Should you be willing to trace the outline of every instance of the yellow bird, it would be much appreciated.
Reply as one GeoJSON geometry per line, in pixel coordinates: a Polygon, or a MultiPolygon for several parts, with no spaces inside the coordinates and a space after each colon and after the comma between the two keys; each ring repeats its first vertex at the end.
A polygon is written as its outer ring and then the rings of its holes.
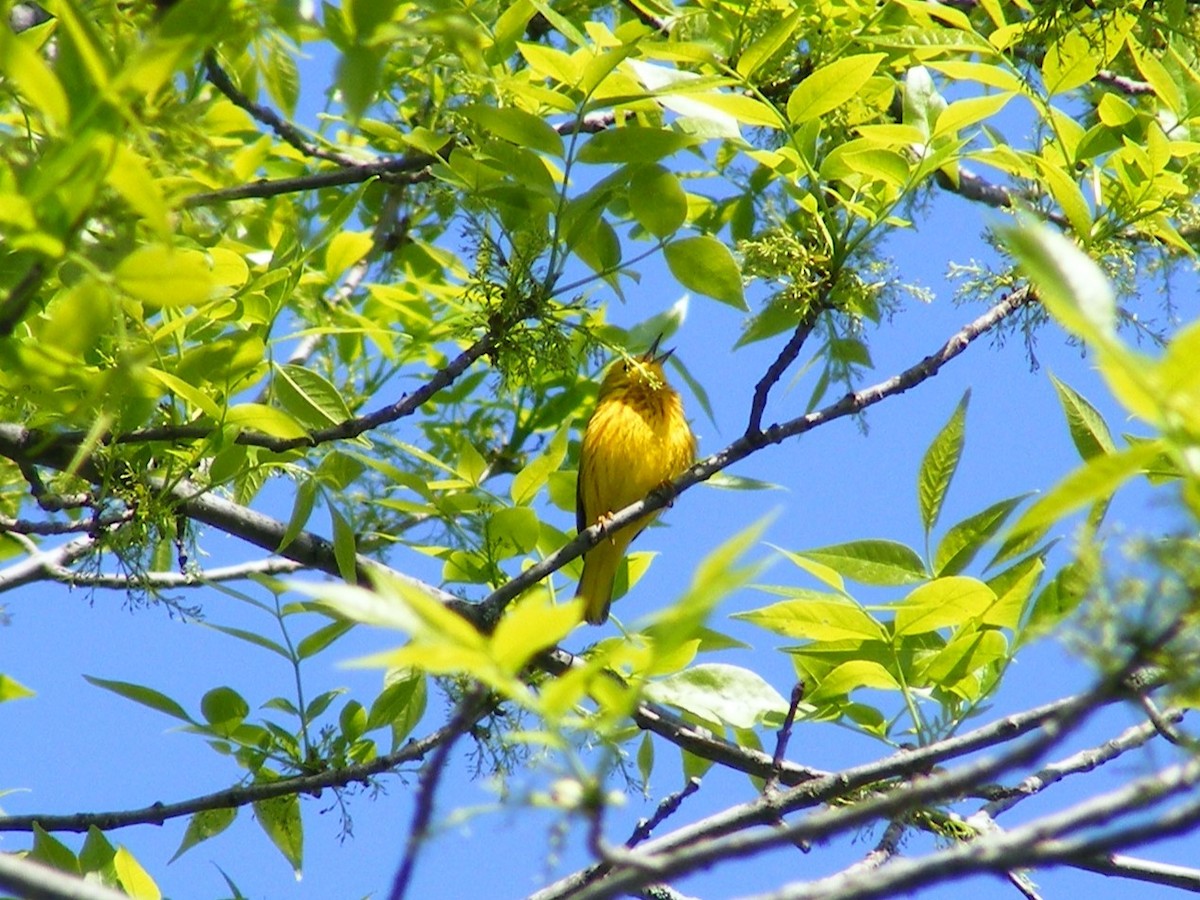
{"type": "MultiPolygon", "coordinates": [[[[599,522],[607,522],[616,512],[645,497],[656,488],[674,479],[694,463],[697,444],[685,417],[680,396],[667,382],[662,367],[672,351],[657,354],[661,334],[646,354],[634,360],[618,360],[609,367],[600,387],[597,403],[582,440],[577,488],[577,527],[579,531],[599,522]]],[[[575,595],[585,601],[585,618],[591,624],[602,624],[608,617],[616,574],[630,542],[658,516],[657,511],[605,537],[584,555],[584,569],[575,595]]]]}

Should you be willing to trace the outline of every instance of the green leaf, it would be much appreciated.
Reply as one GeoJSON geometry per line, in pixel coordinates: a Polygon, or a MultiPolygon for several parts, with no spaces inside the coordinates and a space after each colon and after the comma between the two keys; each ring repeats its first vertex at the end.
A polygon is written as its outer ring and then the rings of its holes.
{"type": "Polygon", "coordinates": [[[237,816],[237,808],[231,807],[200,811],[191,816],[183,838],[178,848],[169,861],[173,862],[185,853],[190,848],[221,833],[231,825],[237,816]]]}
{"type": "Polygon", "coordinates": [[[895,677],[880,663],[868,660],[856,660],[840,664],[818,683],[815,689],[808,694],[808,700],[814,703],[842,696],[847,696],[856,689],[869,688],[893,691],[901,688],[895,677]]]}
{"type": "Polygon", "coordinates": [[[762,723],[769,714],[786,715],[789,703],[757,673],[741,667],[724,664],[701,664],[648,683],[645,688],[645,695],[652,700],[688,711],[706,720],[719,722],[737,728],[751,728],[762,723]]]}
{"type": "Polygon", "coordinates": [[[805,9],[796,9],[792,13],[777,21],[756,41],[744,50],[738,59],[736,69],[743,78],[749,80],[758,69],[768,62],[786,45],[806,14],[805,9]]]}
{"type": "Polygon", "coordinates": [[[741,271],[731,252],[723,243],[707,235],[701,235],[674,241],[665,246],[664,253],[668,266],[675,277],[684,287],[728,304],[739,310],[748,311],[743,290],[741,271]]]}
{"type": "Polygon", "coordinates": [[[1088,460],[1098,455],[1115,452],[1116,448],[1103,417],[1085,398],[1051,374],[1051,379],[1066,418],[1071,438],[1082,459],[1088,460]]]}
{"type": "Polygon", "coordinates": [[[654,743],[649,732],[645,732],[642,737],[636,756],[636,762],[643,785],[648,785],[653,771],[654,761],[654,743]]]}
{"type": "Polygon", "coordinates": [[[982,624],[1016,631],[1024,615],[1028,602],[1045,570],[1045,566],[1041,556],[1035,554],[1018,562],[989,580],[988,584],[997,595],[997,601],[981,620],[982,624]]]}
{"type": "Polygon", "coordinates": [[[908,546],[888,540],[871,539],[826,546],[802,552],[798,555],[828,567],[844,576],[865,584],[884,586],[896,586],[924,581],[929,577],[920,556],[908,546]]]}
{"type": "Polygon", "coordinates": [[[138,703],[186,722],[194,722],[178,703],[160,692],[151,688],[127,682],[103,679],[94,676],[84,675],[83,677],[90,683],[138,703]]]}
{"type": "Polygon", "coordinates": [[[352,120],[358,120],[376,98],[384,56],[383,49],[355,46],[346,49],[338,62],[336,69],[336,81],[344,103],[347,115],[352,120]]]}
{"type": "Polygon", "coordinates": [[[903,100],[903,124],[911,126],[919,130],[925,141],[931,139],[938,116],[947,108],[947,102],[938,92],[928,71],[924,66],[914,66],[907,71],[905,76],[903,100]]]}
{"type": "Polygon", "coordinates": [[[224,686],[212,689],[205,694],[201,702],[201,712],[205,719],[218,733],[228,736],[241,724],[249,713],[249,705],[239,693],[230,687],[224,686]]]}
{"type": "Polygon", "coordinates": [[[259,647],[269,650],[287,660],[291,660],[291,654],[280,644],[258,633],[234,627],[207,622],[200,622],[204,626],[259,647]]]}
{"type": "Polygon", "coordinates": [[[353,415],[335,385],[322,375],[307,367],[289,364],[275,367],[275,379],[272,386],[276,396],[282,407],[305,426],[311,428],[322,428],[342,423],[353,415]]]}
{"type": "Polygon", "coordinates": [[[960,573],[970,563],[986,543],[998,532],[1014,509],[1029,495],[1025,494],[1000,501],[960,521],[947,530],[935,551],[934,574],[939,577],[960,573]]]}
{"type": "Polygon", "coordinates": [[[1008,641],[1000,631],[989,629],[984,631],[964,630],[957,634],[931,659],[921,668],[920,683],[912,686],[919,687],[934,687],[962,694],[972,694],[972,684],[977,683],[976,673],[1005,659],[1008,655],[1008,641]]]}
{"type": "Polygon", "coordinates": [[[31,43],[13,34],[11,28],[5,27],[0,38],[0,66],[21,94],[43,117],[51,133],[56,133],[70,121],[70,109],[68,95],[53,70],[31,43]]]}
{"type": "Polygon", "coordinates": [[[298,878],[301,873],[303,850],[303,834],[299,798],[294,794],[287,794],[279,797],[258,801],[253,804],[257,821],[270,839],[292,866],[298,878]]]}
{"type": "Polygon", "coordinates": [[[368,716],[367,730],[371,730],[389,725],[405,715],[417,694],[419,688],[424,682],[424,675],[415,669],[390,670],[385,677],[385,687],[372,703],[368,716]]]}
{"type": "Polygon", "coordinates": [[[331,506],[330,512],[333,534],[333,549],[339,572],[347,583],[356,584],[357,564],[356,550],[357,538],[349,523],[336,508],[331,506]]]}
{"type": "Polygon", "coordinates": [[[489,520],[487,532],[488,539],[495,543],[496,552],[503,557],[531,552],[537,545],[540,532],[540,522],[534,510],[528,507],[511,507],[496,510],[489,520]]]}
{"type": "Polygon", "coordinates": [[[198,304],[208,299],[213,287],[212,274],[204,255],[196,251],[182,249],[160,244],[149,244],[136,249],[118,263],[113,273],[117,285],[127,293],[153,307],[177,307],[198,304]]]}
{"type": "Polygon", "coordinates": [[[996,596],[986,584],[976,579],[960,576],[948,576],[933,580],[916,588],[896,606],[895,631],[897,636],[923,634],[943,628],[960,626],[983,615],[996,601],[996,596]]]}
{"type": "Polygon", "coordinates": [[[507,609],[489,640],[488,654],[495,664],[508,674],[517,674],[535,654],[556,644],[577,627],[582,618],[582,601],[554,605],[545,593],[531,593],[521,598],[507,609]]]}
{"type": "Polygon", "coordinates": [[[652,165],[637,169],[630,180],[628,197],[630,208],[638,222],[651,234],[660,238],[673,234],[686,220],[688,205],[686,194],[677,176],[660,165],[652,165]]]}
{"type": "Polygon", "coordinates": [[[1042,75],[1048,94],[1052,96],[1073,90],[1091,81],[1105,60],[1085,34],[1071,28],[1054,40],[1046,50],[1042,64],[1042,75]]]}
{"type": "Polygon", "coordinates": [[[366,730],[368,719],[367,713],[362,704],[355,700],[348,700],[339,715],[339,727],[344,738],[351,743],[358,740],[366,730]]]}
{"type": "Polygon", "coordinates": [[[314,506],[317,494],[317,484],[312,478],[304,478],[298,486],[292,512],[279,546],[275,552],[280,553],[294,541],[304,529],[310,519],[314,506]]]}
{"type": "Polygon", "coordinates": [[[529,505],[549,479],[550,474],[559,470],[565,458],[568,446],[569,426],[565,424],[556,431],[543,452],[532,460],[514,476],[509,494],[516,505],[529,505]]]}
{"type": "Polygon", "coordinates": [[[855,96],[872,76],[885,55],[880,53],[846,56],[816,70],[799,83],[790,96],[787,105],[788,119],[796,125],[815,119],[831,111],[855,96]]]}
{"type": "Polygon", "coordinates": [[[301,640],[296,649],[297,658],[301,660],[307,659],[318,654],[350,631],[355,623],[345,620],[338,620],[325,625],[301,640]]]}
{"type": "Polygon", "coordinates": [[[1109,281],[1097,264],[1072,241],[1047,224],[1004,226],[999,229],[1007,246],[1037,286],[1038,298],[1052,315],[1074,336],[1101,346],[1110,345],[1115,341],[1117,309],[1115,295],[1109,281]]]}
{"type": "Polygon", "coordinates": [[[946,494],[959,464],[965,440],[965,420],[970,394],[969,389],[963,396],[950,418],[937,435],[925,453],[918,475],[918,495],[921,518],[927,535],[931,532],[938,520],[946,494]]]}
{"type": "Polygon", "coordinates": [[[513,107],[501,109],[484,105],[473,105],[461,110],[466,116],[494,135],[522,147],[540,151],[560,158],[564,155],[563,139],[543,118],[513,107]]]}
{"type": "Polygon", "coordinates": [[[81,849],[78,858],[80,869],[84,874],[95,873],[103,874],[109,871],[117,850],[108,840],[102,831],[93,825],[88,828],[87,836],[81,849]]]}
{"type": "Polygon", "coordinates": [[[795,599],[786,600],[754,610],[733,614],[732,618],[744,620],[775,633],[791,638],[826,642],[831,641],[867,641],[884,639],[885,633],[881,625],[858,605],[835,595],[806,591],[795,599]]]}
{"type": "Polygon", "coordinates": [[[304,438],[309,434],[302,425],[290,414],[284,410],[258,403],[243,403],[231,407],[225,412],[224,419],[226,424],[235,428],[251,431],[286,440],[304,438]]]}
{"type": "Polygon", "coordinates": [[[761,568],[761,563],[746,563],[741,559],[751,546],[760,539],[767,522],[766,518],[754,523],[729,538],[704,557],[695,570],[690,584],[679,600],[657,613],[645,632],[650,636],[654,659],[663,659],[674,654],[685,644],[695,641],[704,630],[707,619],[720,601],[751,579],[761,568]]]}
{"type": "Polygon", "coordinates": [[[34,840],[28,858],[64,872],[76,875],[82,875],[79,863],[74,853],[62,842],[42,828],[38,823],[34,822],[33,827],[34,840]]]}
{"type": "Polygon", "coordinates": [[[651,163],[699,143],[702,139],[697,136],[671,130],[637,126],[629,126],[608,130],[592,135],[580,149],[577,158],[582,162],[594,164],[621,163],[651,163]]]}

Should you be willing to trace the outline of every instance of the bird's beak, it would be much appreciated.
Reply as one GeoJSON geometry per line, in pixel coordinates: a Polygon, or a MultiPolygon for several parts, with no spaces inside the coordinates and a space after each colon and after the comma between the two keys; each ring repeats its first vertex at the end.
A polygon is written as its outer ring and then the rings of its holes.
{"type": "Polygon", "coordinates": [[[653,342],[644,357],[646,361],[656,363],[660,365],[664,363],[674,353],[674,348],[668,349],[659,354],[658,349],[661,342],[665,334],[660,333],[653,342]]]}

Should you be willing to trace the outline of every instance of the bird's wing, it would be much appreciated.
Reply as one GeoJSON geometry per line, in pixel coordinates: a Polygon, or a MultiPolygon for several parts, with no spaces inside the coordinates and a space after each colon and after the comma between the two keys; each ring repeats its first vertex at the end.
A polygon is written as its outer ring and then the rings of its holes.
{"type": "Polygon", "coordinates": [[[577,533],[580,533],[588,527],[587,516],[584,506],[583,489],[585,474],[585,458],[581,448],[577,479],[576,504],[576,511],[577,533]]]}

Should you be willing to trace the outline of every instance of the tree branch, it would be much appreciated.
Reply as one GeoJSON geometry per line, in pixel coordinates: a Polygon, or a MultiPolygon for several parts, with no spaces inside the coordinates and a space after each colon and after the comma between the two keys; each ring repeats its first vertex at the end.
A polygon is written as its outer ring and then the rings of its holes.
{"type": "Polygon", "coordinates": [[[802,317],[791,337],[768,368],[755,387],[746,434],[755,435],[761,433],[761,425],[770,391],[796,359],[815,326],[818,318],[825,309],[828,293],[827,288],[810,311],[802,317]]]}
{"type": "Polygon", "coordinates": [[[0,305],[0,338],[8,337],[24,317],[45,273],[45,264],[39,261],[32,264],[24,275],[10,291],[8,295],[0,305]]]}
{"type": "Polygon", "coordinates": [[[894,895],[920,887],[927,887],[968,874],[986,871],[999,872],[1017,867],[1067,863],[1082,854],[1117,846],[1128,846],[1174,834],[1200,820],[1200,797],[1193,797],[1162,816],[1123,828],[1110,826],[1098,835],[1082,834],[1085,829],[1143,809],[1173,795],[1192,790],[1200,778],[1200,760],[1193,761],[1135,781],[1118,790],[1081,803],[1059,813],[1047,815],[1010,831],[991,834],[972,842],[962,843],[915,860],[897,859],[884,867],[849,878],[843,873],[806,884],[795,884],[748,900],[857,900],[894,895]],[[1058,838],[1062,833],[1075,837],[1058,838]]]}
{"type": "Polygon", "coordinates": [[[1115,854],[1106,856],[1083,856],[1075,858],[1068,858],[1063,861],[1073,866],[1102,874],[1187,890],[1196,893],[1200,893],[1200,869],[1154,862],[1115,854]]]}
{"type": "Polygon", "coordinates": [[[96,539],[89,535],[68,542],[50,551],[39,551],[20,561],[0,570],[0,593],[10,591],[25,585],[52,577],[54,572],[87,555],[93,551],[96,539]]]}
{"type": "MultiPolygon", "coordinates": [[[[460,353],[416,390],[369,414],[354,417],[296,438],[280,438],[250,430],[241,431],[235,439],[236,443],[281,452],[356,438],[369,431],[413,414],[434,395],[457,380],[469,366],[492,350],[496,341],[490,332],[480,338],[460,353]]],[[[43,463],[48,452],[77,448],[89,437],[85,432],[75,431],[52,434],[29,429],[12,423],[0,423],[0,454],[19,462],[43,463]]],[[[105,437],[101,444],[134,444],[204,439],[212,435],[218,426],[203,424],[152,427],[105,437]]],[[[49,462],[52,467],[63,468],[55,462],[49,462]]]]}
{"type": "MultiPolygon", "coordinates": [[[[599,900],[620,895],[648,883],[692,872],[732,858],[745,859],[787,843],[822,840],[857,829],[879,819],[893,819],[907,811],[954,798],[967,787],[1032,760],[1057,743],[1087,716],[1087,706],[1044,724],[1039,733],[1004,754],[913,779],[851,805],[822,808],[787,826],[753,830],[752,826],[771,825],[773,818],[793,808],[788,799],[807,792],[807,784],[779,797],[779,802],[756,802],[731,810],[646,844],[631,855],[635,858],[601,881],[570,893],[573,900],[599,900]]],[[[837,796],[849,797],[848,788],[843,782],[832,789],[837,796]]],[[[561,892],[536,894],[538,900],[567,896],[561,892]]],[[[871,873],[887,872],[900,861],[896,861],[871,873]]]]}
{"type": "Polygon", "coordinates": [[[293,560],[276,557],[271,557],[244,563],[193,572],[182,573],[169,571],[151,572],[129,575],[80,573],[63,567],[47,568],[47,575],[55,581],[73,586],[119,590],[156,589],[164,590],[202,587],[217,583],[245,579],[253,575],[271,576],[294,573],[305,568],[303,564],[293,560]]]}
{"type": "MultiPolygon", "coordinates": [[[[1104,687],[1049,703],[915,750],[906,750],[885,759],[805,780],[792,790],[739,805],[644,845],[641,853],[668,854],[718,836],[735,834],[754,825],[771,825],[778,843],[809,839],[810,835],[795,832],[791,826],[777,827],[780,816],[839,798],[847,799],[859,790],[893,779],[910,779],[918,773],[924,774],[945,761],[1018,739],[1039,729],[1057,741],[1065,727],[1118,698],[1126,689],[1120,684],[1110,695],[1104,687]]],[[[571,874],[531,896],[530,900],[553,900],[573,896],[590,879],[591,868],[571,874]]],[[[771,758],[766,753],[757,752],[764,762],[761,770],[742,769],[762,777],[770,777],[771,758]]],[[[896,818],[899,812],[886,804],[866,818],[896,818]]],[[[790,776],[787,763],[780,771],[780,780],[786,782],[790,776]]],[[[942,773],[911,782],[926,785],[942,773]]],[[[928,798],[913,801],[913,806],[928,802],[928,798]]],[[[859,809],[862,804],[842,809],[859,809]]],[[[941,786],[934,793],[941,794],[941,786]]]]}
{"type": "Polygon", "coordinates": [[[237,106],[247,112],[251,117],[270,128],[281,139],[305,155],[336,163],[341,166],[350,167],[358,165],[359,161],[337,152],[326,149],[307,139],[297,126],[282,117],[269,107],[252,102],[235,84],[219,63],[214,50],[210,50],[203,55],[206,77],[212,85],[237,106]]]}
{"type": "MultiPolygon", "coordinates": [[[[1130,727],[1116,737],[1097,747],[1086,749],[1064,759],[1050,764],[1024,779],[1020,784],[1004,793],[981,808],[980,813],[993,819],[1025,799],[1037,794],[1070,775],[1089,772],[1131,750],[1141,747],[1160,733],[1155,722],[1149,721],[1130,727]]],[[[1183,717],[1183,712],[1176,710],[1171,710],[1163,715],[1170,721],[1180,721],[1183,717]]]]}
{"type": "Polygon", "coordinates": [[[462,700],[457,711],[445,730],[449,732],[447,738],[440,743],[427,763],[422,767],[412,822],[403,859],[394,878],[388,900],[403,900],[415,868],[417,856],[429,833],[429,824],[432,818],[435,795],[450,753],[454,745],[489,706],[487,691],[476,685],[462,700]]]}
{"type": "MultiPolygon", "coordinates": [[[[419,740],[410,740],[400,749],[367,762],[315,774],[295,776],[271,782],[259,782],[169,804],[158,802],[139,809],[108,812],[61,815],[36,814],[15,816],[0,816],[0,832],[30,832],[35,824],[49,832],[86,832],[92,826],[104,831],[141,824],[161,825],[168,820],[208,810],[236,808],[282,796],[320,793],[323,789],[344,787],[354,783],[363,783],[402,764],[422,759],[428,753],[461,733],[460,723],[455,720],[419,740]]],[[[488,710],[484,708],[472,711],[477,722],[488,710]]]]}
{"type": "Polygon", "coordinates": [[[433,178],[428,168],[438,161],[437,157],[419,154],[368,163],[359,163],[353,166],[332,171],[272,180],[262,179],[246,184],[188,195],[182,201],[183,208],[188,209],[245,199],[264,198],[287,194],[365,182],[375,178],[398,184],[416,184],[433,178]]]}

